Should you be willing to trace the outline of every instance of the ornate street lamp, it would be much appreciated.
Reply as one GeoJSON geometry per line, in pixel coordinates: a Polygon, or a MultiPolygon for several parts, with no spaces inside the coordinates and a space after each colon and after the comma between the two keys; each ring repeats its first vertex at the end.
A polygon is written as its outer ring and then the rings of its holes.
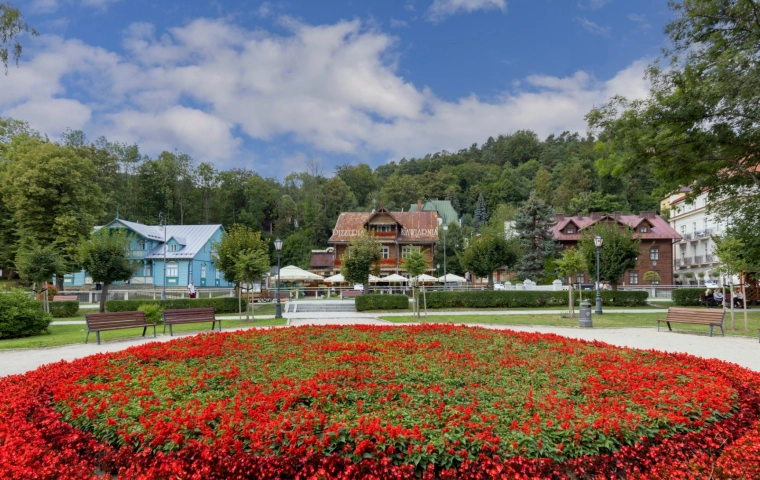
{"type": "Polygon", "coordinates": [[[166,300],[166,282],[167,284],[166,275],[166,271],[167,259],[166,254],[167,250],[166,239],[166,219],[163,213],[161,211],[159,214],[159,225],[162,230],[164,234],[163,251],[163,280],[161,300],[166,300]]]}
{"type": "Polygon", "coordinates": [[[594,239],[594,243],[596,247],[597,261],[597,289],[595,314],[603,314],[602,307],[601,287],[600,280],[600,251],[603,243],[603,239],[600,235],[596,235],[594,239]]]}
{"type": "Polygon", "coordinates": [[[274,242],[275,247],[277,252],[277,257],[278,261],[277,264],[278,268],[277,275],[277,298],[276,311],[275,318],[282,318],[281,305],[280,282],[280,268],[281,252],[283,241],[278,237],[274,242]]]}
{"type": "Polygon", "coordinates": [[[444,223],[443,227],[444,233],[444,291],[446,291],[447,287],[447,281],[446,283],[447,278],[446,263],[446,233],[448,229],[448,224],[444,223]]]}
{"type": "Polygon", "coordinates": [[[657,268],[657,260],[653,260],[653,262],[652,262],[655,275],[652,284],[659,284],[657,271],[656,266],[657,268]]]}
{"type": "Polygon", "coordinates": [[[436,274],[439,275],[440,275],[440,265],[441,267],[440,263],[437,263],[436,266],[436,274]]]}

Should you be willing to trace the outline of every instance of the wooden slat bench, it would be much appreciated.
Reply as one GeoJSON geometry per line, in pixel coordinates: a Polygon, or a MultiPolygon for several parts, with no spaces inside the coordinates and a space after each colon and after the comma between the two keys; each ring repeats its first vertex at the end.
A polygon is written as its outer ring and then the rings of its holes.
{"type": "Polygon", "coordinates": [[[92,331],[96,332],[97,342],[100,345],[100,331],[124,329],[143,327],[143,336],[145,336],[148,327],[154,327],[154,339],[156,336],[156,325],[148,322],[143,311],[130,311],[126,312],[90,313],[86,314],[87,334],[85,343],[87,343],[89,335],[92,331]]]}
{"type": "Polygon", "coordinates": [[[354,298],[363,294],[363,291],[359,290],[343,290],[341,293],[341,299],[348,298],[354,298]]]}
{"type": "Polygon", "coordinates": [[[60,295],[56,295],[53,297],[53,301],[77,301],[79,297],[75,295],[71,296],[60,295]]]}
{"type": "Polygon", "coordinates": [[[217,322],[219,323],[219,329],[221,332],[221,319],[216,319],[213,307],[199,308],[163,310],[164,330],[165,334],[167,324],[169,326],[170,336],[173,336],[172,326],[176,324],[184,324],[193,323],[212,322],[212,332],[217,322]]]}
{"type": "Polygon", "coordinates": [[[725,310],[721,309],[698,309],[669,307],[666,319],[658,321],[658,332],[660,327],[661,322],[666,322],[670,332],[672,329],[670,323],[696,324],[699,325],[709,325],[711,337],[713,332],[713,327],[720,327],[722,335],[724,335],[723,326],[725,315],[725,310]]]}

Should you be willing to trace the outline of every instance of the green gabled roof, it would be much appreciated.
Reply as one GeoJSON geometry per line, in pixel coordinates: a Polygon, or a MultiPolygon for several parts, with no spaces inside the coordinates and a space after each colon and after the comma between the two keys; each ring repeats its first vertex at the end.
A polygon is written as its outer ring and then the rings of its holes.
{"type": "MultiPolygon", "coordinates": [[[[422,207],[422,211],[437,211],[440,217],[443,219],[444,223],[449,224],[454,223],[458,221],[458,215],[456,211],[448,200],[427,200],[422,207]]],[[[412,212],[417,211],[417,204],[411,204],[409,211],[412,212]]]]}

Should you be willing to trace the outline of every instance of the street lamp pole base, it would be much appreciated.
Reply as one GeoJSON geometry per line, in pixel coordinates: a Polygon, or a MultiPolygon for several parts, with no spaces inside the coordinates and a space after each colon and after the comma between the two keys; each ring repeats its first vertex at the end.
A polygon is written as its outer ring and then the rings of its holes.
{"type": "Polygon", "coordinates": [[[278,301],[276,304],[276,309],[275,318],[278,319],[282,318],[281,305],[282,304],[278,301]]]}
{"type": "Polygon", "coordinates": [[[602,299],[600,293],[598,292],[596,300],[595,310],[595,314],[599,315],[603,314],[602,307],[602,299]]]}

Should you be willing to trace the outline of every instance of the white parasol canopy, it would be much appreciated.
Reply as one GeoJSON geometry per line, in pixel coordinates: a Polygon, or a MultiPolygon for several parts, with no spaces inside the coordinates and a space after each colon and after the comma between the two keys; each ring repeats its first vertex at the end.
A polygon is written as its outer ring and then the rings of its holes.
{"type": "Polygon", "coordinates": [[[369,281],[369,283],[377,283],[378,281],[382,281],[380,278],[371,274],[370,274],[368,279],[369,281]]]}
{"type": "Polygon", "coordinates": [[[417,282],[422,283],[429,283],[436,282],[439,280],[438,279],[432,276],[426,274],[422,274],[417,277],[416,278],[417,282]]]}
{"type": "Polygon", "coordinates": [[[396,274],[392,274],[386,277],[382,278],[381,277],[381,281],[390,282],[408,282],[408,279],[400,275],[396,274]]]}
{"type": "Polygon", "coordinates": [[[334,275],[324,279],[325,284],[326,283],[344,283],[345,279],[342,274],[337,274],[335,275],[334,275]]]}
{"type": "Polygon", "coordinates": [[[447,275],[439,277],[437,280],[440,282],[449,283],[466,283],[467,281],[466,279],[460,276],[453,274],[447,274],[447,275]]]}
{"type": "MultiPolygon", "coordinates": [[[[305,270],[293,265],[291,265],[280,269],[280,274],[279,276],[281,281],[291,282],[300,281],[308,281],[323,280],[323,277],[305,270]]],[[[276,274],[271,277],[276,279],[278,277],[276,274]]]]}

